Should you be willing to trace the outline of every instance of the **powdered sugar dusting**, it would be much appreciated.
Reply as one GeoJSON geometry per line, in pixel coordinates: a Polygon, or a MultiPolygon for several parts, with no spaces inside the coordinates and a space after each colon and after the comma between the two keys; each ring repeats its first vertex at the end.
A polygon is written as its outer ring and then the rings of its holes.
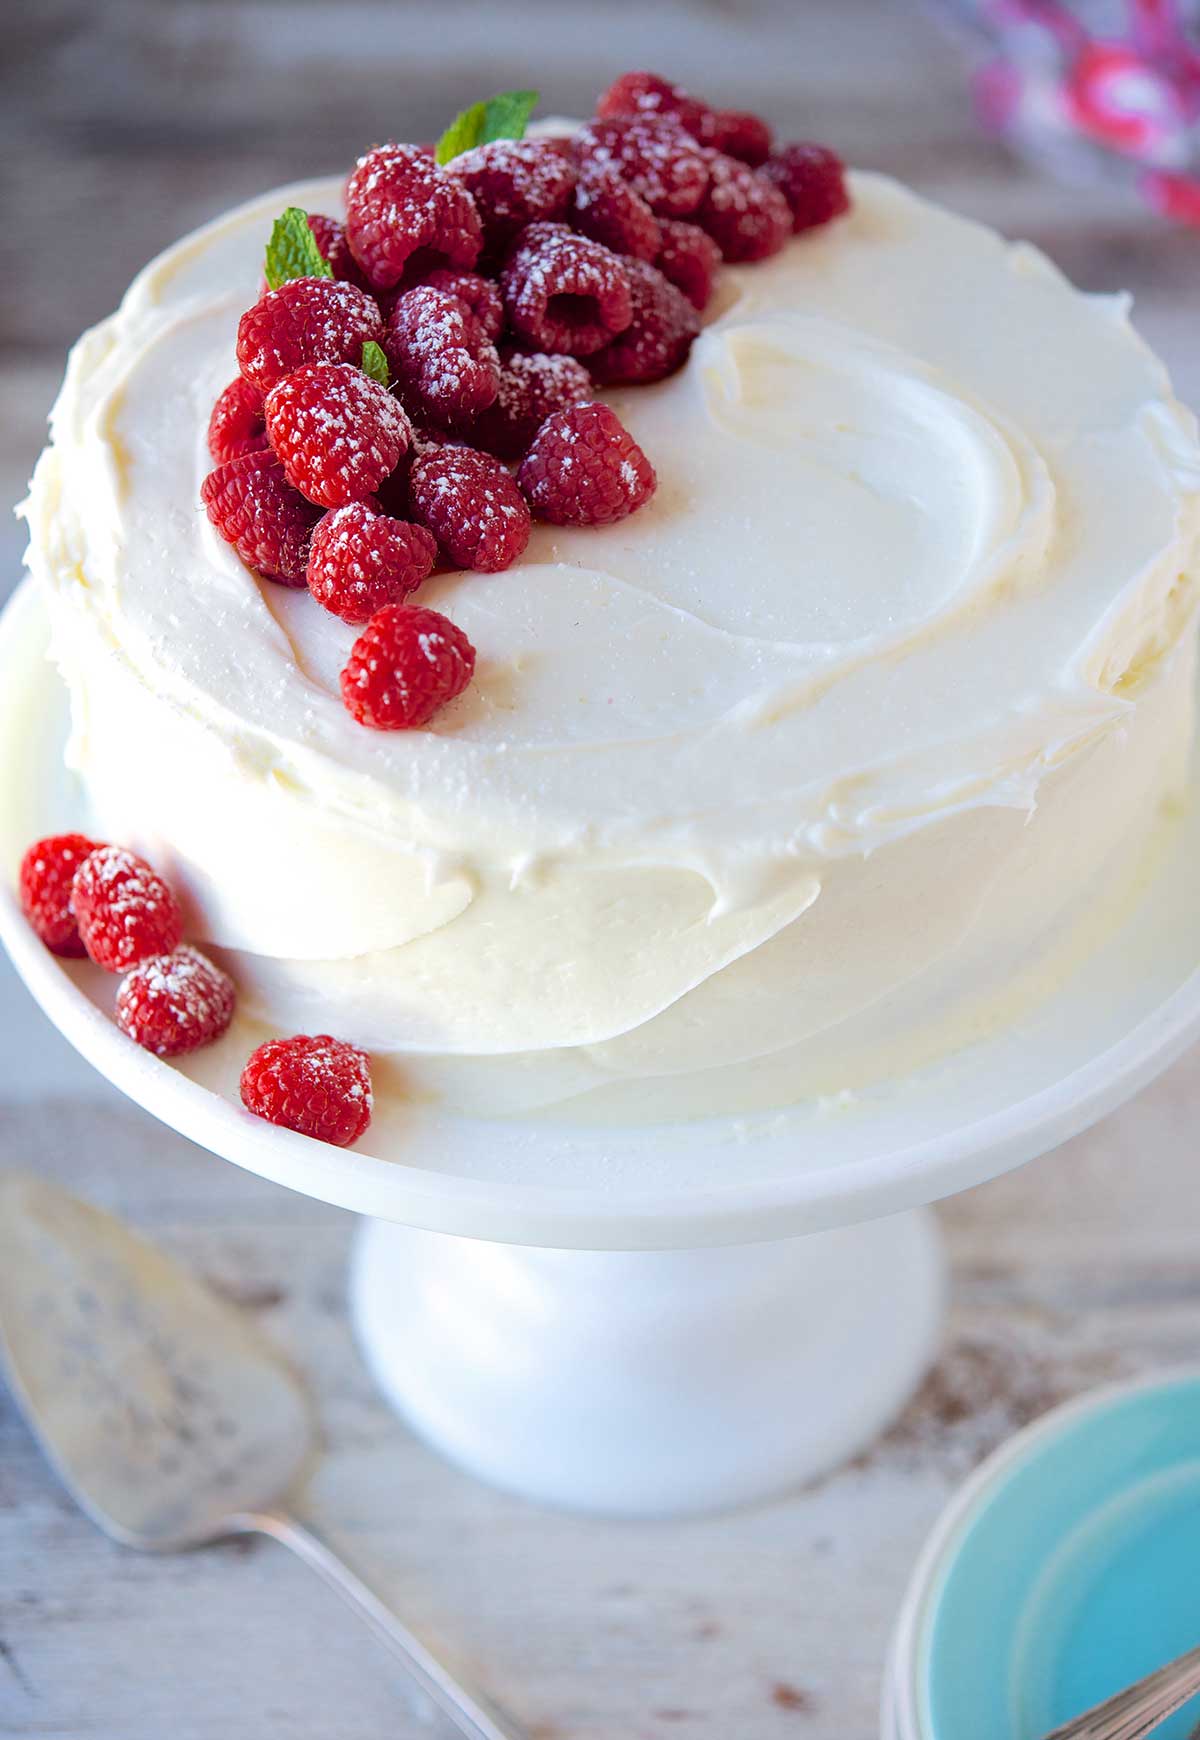
{"type": "Polygon", "coordinates": [[[709,143],[716,118],[708,105],[693,97],[680,87],[652,72],[634,71],[620,76],[598,99],[595,112],[601,117],[623,116],[640,114],[656,118],[666,117],[676,121],[698,140],[709,143]]]}
{"type": "Polygon", "coordinates": [[[714,279],[721,262],[721,252],[715,241],[697,224],[678,220],[663,220],[661,224],[661,248],[654,263],[666,278],[684,293],[695,308],[700,312],[708,305],[712,292],[714,279]]]}
{"type": "Polygon", "coordinates": [[[786,199],[770,181],[736,159],[711,150],[707,155],[709,178],[704,201],[695,220],[715,239],[725,259],[735,262],[757,261],[779,251],[792,233],[792,216],[786,199]]]}
{"type": "Polygon", "coordinates": [[[763,166],[763,175],[782,193],[790,208],[793,230],[800,232],[825,224],[847,211],[850,203],[843,163],[836,153],[825,146],[810,142],[793,142],[774,152],[763,166]]]}
{"type": "Polygon", "coordinates": [[[503,304],[497,284],[493,281],[478,274],[442,268],[436,268],[425,275],[423,282],[430,287],[442,290],[464,302],[479,322],[487,337],[494,342],[503,330],[505,318],[503,304]]]}
{"type": "Polygon", "coordinates": [[[88,955],[108,971],[124,971],[149,955],[174,949],[182,932],[182,916],[171,888],[144,859],[120,846],[101,846],[84,860],[75,874],[70,902],[88,955]]]}
{"type": "Polygon", "coordinates": [[[526,451],[542,422],[554,412],[592,397],[592,379],[583,364],[571,356],[509,351],[502,357],[496,398],[492,406],[477,420],[471,432],[473,443],[507,458],[517,458],[526,451]]]}
{"type": "Polygon", "coordinates": [[[662,243],[659,222],[648,203],[611,163],[585,159],[574,192],[572,216],[576,229],[617,253],[651,261],[658,253],[662,243]]]}
{"type": "Polygon", "coordinates": [[[709,180],[705,149],[672,117],[643,114],[596,120],[583,129],[580,138],[580,153],[599,166],[611,168],[640,194],[657,216],[685,217],[698,208],[709,180]]]}
{"type": "Polygon", "coordinates": [[[521,466],[519,476],[523,490],[540,517],[556,524],[595,525],[619,521],[645,503],[655,491],[657,480],[651,463],[609,406],[591,401],[554,414],[543,424],[521,466]]]}
{"type": "Polygon", "coordinates": [[[388,605],[375,614],[354,646],[342,675],[343,698],[359,722],[380,730],[409,729],[423,725],[468,685],[475,667],[475,649],[465,633],[447,617],[429,609],[388,605]]]}
{"type": "Polygon", "coordinates": [[[241,1097],[248,1110],[271,1122],[334,1145],[349,1146],[368,1128],[374,1107],[369,1057],[362,1051],[329,1035],[299,1036],[269,1041],[254,1051],[241,1076],[241,1097]]]}
{"type": "Polygon", "coordinates": [[[443,447],[417,459],[411,468],[409,486],[414,511],[458,566],[490,573],[508,567],[525,548],[530,532],[529,508],[509,472],[493,456],[465,448],[443,447]]]}
{"type": "Polygon", "coordinates": [[[253,452],[216,468],[204,481],[200,492],[210,521],[250,567],[267,577],[291,586],[303,586],[310,533],[319,511],[290,484],[274,451],[253,452]]]}
{"type": "Polygon", "coordinates": [[[300,279],[290,280],[265,294],[240,318],[237,342],[238,364],[245,379],[264,393],[303,364],[325,361],[360,362],[364,342],[382,342],[384,321],[374,300],[356,285],[337,279],[300,279]]]}
{"type": "Polygon", "coordinates": [[[428,285],[405,292],[395,303],[389,322],[385,347],[399,388],[413,410],[451,424],[477,415],[495,400],[499,382],[499,360],[494,346],[467,304],[454,295],[428,285]]]}
{"type": "Polygon", "coordinates": [[[85,953],[71,905],[73,879],[81,864],[97,847],[97,843],[80,834],[69,833],[45,838],[31,845],[22,858],[19,874],[19,896],[23,912],[38,936],[52,952],[69,957],[79,957],[85,953]]]}
{"type": "Polygon", "coordinates": [[[116,996],[116,1018],[119,1027],[144,1048],[164,1057],[185,1054],[217,1039],[229,1026],[237,999],[232,979],[196,948],[184,944],[172,952],[160,954],[143,961],[126,976],[116,996]]]}
{"type": "Polygon", "coordinates": [[[469,190],[482,217],[489,253],[497,253],[526,225],[538,221],[564,217],[576,176],[574,164],[548,141],[538,140],[501,140],[482,145],[459,155],[448,166],[448,171],[469,190]]]}
{"type": "Polygon", "coordinates": [[[411,427],[402,406],[382,385],[354,366],[343,364],[316,364],[295,371],[268,394],[264,412],[272,444],[290,481],[311,501],[328,508],[370,495],[395,468],[408,447],[411,427]]]}
{"type": "Polygon", "coordinates": [[[593,360],[592,368],[597,379],[606,383],[644,384],[665,378],[684,363],[701,326],[695,307],[657,268],[637,259],[625,262],[631,297],[632,316],[629,326],[593,360]]]}
{"type": "Polygon", "coordinates": [[[428,263],[464,269],[474,266],[482,245],[482,227],[476,206],[465,188],[416,147],[386,143],[361,157],[346,186],[346,234],[355,257],[376,290],[388,290],[398,283],[410,260],[419,250],[430,257],[428,263]]]}
{"type": "Polygon", "coordinates": [[[515,332],[543,351],[583,356],[594,354],[629,325],[632,310],[626,264],[602,246],[560,224],[538,223],[527,228],[501,274],[501,288],[509,320],[515,332]]]}
{"type": "Polygon", "coordinates": [[[431,571],[438,552],[435,540],[424,527],[376,513],[365,503],[351,503],[325,514],[314,532],[308,560],[308,590],[327,609],[349,623],[364,623],[385,604],[401,601],[419,585],[431,571]]]}

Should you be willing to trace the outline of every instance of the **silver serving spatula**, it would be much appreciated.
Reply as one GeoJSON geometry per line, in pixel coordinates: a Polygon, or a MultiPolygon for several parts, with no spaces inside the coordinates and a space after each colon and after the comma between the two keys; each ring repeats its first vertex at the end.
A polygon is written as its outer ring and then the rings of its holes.
{"type": "Polygon", "coordinates": [[[471,1740],[524,1740],[520,1730],[454,1676],[282,1502],[315,1451],[315,1425],[304,1387],[254,1325],[152,1245],[106,1214],[30,1174],[0,1174],[0,1351],[14,1395],[54,1469],[91,1519],[124,1545],[151,1551],[175,1551],[252,1531],[286,1544],[327,1580],[399,1655],[422,1691],[471,1740]]]}

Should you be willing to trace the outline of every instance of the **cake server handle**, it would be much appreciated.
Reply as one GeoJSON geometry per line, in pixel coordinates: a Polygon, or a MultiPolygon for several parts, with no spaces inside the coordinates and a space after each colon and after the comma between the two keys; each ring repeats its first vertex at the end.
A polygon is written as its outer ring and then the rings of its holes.
{"type": "Polygon", "coordinates": [[[528,1735],[443,1664],[311,1529],[283,1510],[268,1510],[244,1513],[230,1521],[234,1533],[258,1532],[284,1544],[321,1576],[400,1658],[414,1681],[429,1700],[451,1720],[465,1740],[528,1740],[528,1735]]]}
{"type": "Polygon", "coordinates": [[[1139,1740],[1156,1729],[1200,1692],[1200,1647],[1196,1647],[1046,1736],[1044,1740],[1139,1740]]]}

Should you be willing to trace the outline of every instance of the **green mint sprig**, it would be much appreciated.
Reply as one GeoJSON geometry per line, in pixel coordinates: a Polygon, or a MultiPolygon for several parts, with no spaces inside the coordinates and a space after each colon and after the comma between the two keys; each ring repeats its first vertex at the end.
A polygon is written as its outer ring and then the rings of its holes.
{"type": "Polygon", "coordinates": [[[308,213],[295,206],[287,208],[275,222],[266,248],[265,275],[269,288],[275,289],[285,282],[300,277],[333,278],[332,268],[321,253],[308,222],[308,213]]]}
{"type": "Polygon", "coordinates": [[[361,368],[371,378],[387,389],[390,384],[390,374],[386,355],[381,346],[375,341],[365,341],[362,350],[361,368]]]}
{"type": "Polygon", "coordinates": [[[438,141],[435,154],[437,163],[442,166],[462,153],[480,145],[504,139],[523,139],[532,112],[539,99],[540,93],[532,90],[515,90],[498,94],[484,101],[475,103],[458,114],[438,141]]]}

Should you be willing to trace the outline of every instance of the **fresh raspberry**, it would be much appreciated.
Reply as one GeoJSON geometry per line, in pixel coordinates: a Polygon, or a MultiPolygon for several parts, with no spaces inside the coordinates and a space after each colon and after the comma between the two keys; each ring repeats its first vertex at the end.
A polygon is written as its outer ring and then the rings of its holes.
{"type": "Polygon", "coordinates": [[[369,290],[369,284],[350,249],[344,225],[340,221],[324,214],[309,214],[308,221],[319,251],[330,267],[335,279],[352,283],[364,290],[369,290]]]}
{"type": "Polygon", "coordinates": [[[328,512],[318,523],[311,541],[307,571],[309,590],[322,606],[350,624],[365,623],[383,604],[401,601],[421,584],[433,568],[437,555],[436,541],[426,529],[376,512],[365,503],[355,502],[328,512]]]}
{"type": "Polygon", "coordinates": [[[633,186],[657,216],[685,217],[697,209],[703,199],[708,181],[706,150],[677,121],[668,116],[641,114],[594,121],[580,131],[578,147],[582,163],[611,168],[633,186]]]}
{"type": "Polygon", "coordinates": [[[798,232],[822,225],[847,211],[850,204],[843,163],[836,153],[823,145],[808,143],[790,143],[779,148],[763,166],[762,174],[781,192],[790,209],[793,231],[798,232]]]}
{"type": "Polygon", "coordinates": [[[653,466],[608,405],[590,401],[556,413],[545,421],[520,468],[519,482],[539,518],[557,524],[585,526],[613,523],[632,513],[650,498],[658,485],[653,466]]]}
{"type": "Polygon", "coordinates": [[[575,229],[614,252],[653,261],[661,243],[659,222],[644,199],[613,168],[590,163],[585,165],[574,191],[570,220],[575,229]]]}
{"type": "Polygon", "coordinates": [[[86,953],[70,903],[74,876],[80,864],[99,846],[82,834],[68,833],[41,839],[30,846],[24,855],[19,870],[18,890],[21,907],[32,928],[50,951],[62,957],[82,957],[86,953]]]}
{"type": "Polygon", "coordinates": [[[270,391],[264,405],[269,438],[289,480],[311,502],[330,508],[367,497],[394,470],[407,449],[411,431],[408,419],[398,401],[378,382],[350,363],[321,363],[300,368],[270,391]]]}
{"type": "Polygon", "coordinates": [[[621,75],[600,97],[596,106],[596,117],[607,118],[640,114],[656,117],[671,116],[695,138],[708,144],[712,125],[712,112],[708,106],[669,81],[651,72],[635,71],[621,75]]]}
{"type": "Polygon", "coordinates": [[[634,314],[626,331],[588,362],[594,377],[605,384],[645,384],[667,377],[684,363],[701,325],[695,308],[685,295],[656,268],[641,261],[627,262],[634,314]]]}
{"type": "Polygon", "coordinates": [[[287,281],[264,295],[240,318],[237,341],[237,357],[242,376],[263,393],[304,364],[327,361],[360,362],[364,342],[383,342],[383,321],[374,299],[356,286],[336,279],[300,278],[287,281]]]}
{"type": "Polygon", "coordinates": [[[760,167],[772,153],[772,133],[766,122],[748,111],[717,110],[712,117],[711,137],[708,141],[714,148],[755,168],[760,167]]]}
{"type": "Polygon", "coordinates": [[[207,443],[214,462],[219,465],[249,453],[263,450],[268,444],[263,413],[263,393],[239,375],[223,391],[215,402],[208,426],[207,443]]]}
{"type": "Polygon", "coordinates": [[[502,355],[498,393],[494,404],[475,421],[471,433],[472,443],[509,460],[522,456],[547,415],[593,396],[592,380],[585,366],[572,356],[509,351],[502,355]]]}
{"type": "Polygon", "coordinates": [[[726,261],[743,263],[760,260],[781,250],[792,231],[792,218],[786,199],[769,179],[740,161],[713,151],[708,155],[709,183],[705,197],[694,220],[716,241],[726,261]]]}
{"type": "Polygon", "coordinates": [[[248,454],[220,465],[203,480],[201,497],[212,525],[225,540],[233,545],[244,562],[265,577],[296,588],[304,585],[309,538],[319,511],[290,484],[276,455],[269,450],[248,454]]]}
{"type": "Polygon", "coordinates": [[[509,320],[516,334],[534,349],[583,357],[600,349],[628,325],[632,310],[625,262],[605,248],[559,224],[544,223],[530,226],[518,241],[503,270],[500,283],[509,320]]]}
{"type": "Polygon", "coordinates": [[[346,234],[353,253],[375,290],[388,290],[399,282],[407,267],[417,275],[439,266],[470,270],[480,253],[483,236],[478,210],[462,182],[447,174],[419,147],[385,143],[360,158],[346,186],[346,234]]]}
{"type": "Polygon", "coordinates": [[[92,961],[109,971],[123,973],[149,956],[172,952],[180,941],[183,920],[174,892],[146,861],[122,847],[100,846],[84,859],[76,871],[72,886],[71,903],[82,942],[92,961]]]}
{"type": "Polygon", "coordinates": [[[456,296],[465,303],[482,326],[487,337],[494,342],[503,330],[505,321],[504,306],[498,287],[495,282],[478,274],[441,268],[436,268],[423,275],[422,284],[456,296]]]}
{"type": "Polygon", "coordinates": [[[378,610],[354,644],[340,680],[345,706],[359,723],[380,731],[421,727],[468,685],[475,667],[475,648],[457,625],[436,611],[392,603],[378,610]]]}
{"type": "Polygon", "coordinates": [[[396,302],[388,322],[385,347],[399,394],[414,415],[454,426],[472,418],[495,400],[500,370],[495,347],[466,303],[451,293],[429,286],[421,286],[404,293],[396,302]]]}
{"type": "Polygon", "coordinates": [[[679,220],[663,220],[661,224],[662,245],[655,263],[662,274],[683,293],[697,310],[702,311],[710,301],[716,273],[721,263],[721,252],[715,241],[697,225],[679,220]]]}
{"type": "Polygon", "coordinates": [[[413,515],[433,533],[450,561],[458,567],[493,573],[507,567],[524,552],[530,532],[529,509],[510,473],[492,456],[467,447],[439,446],[416,458],[409,472],[409,490],[413,515]]]}
{"type": "Polygon", "coordinates": [[[497,140],[462,153],[447,165],[447,172],[465,186],[473,198],[484,227],[485,249],[490,258],[499,258],[520,230],[537,221],[562,219],[566,212],[577,173],[572,162],[545,140],[497,140]]]}
{"type": "Polygon", "coordinates": [[[369,1057],[357,1048],[326,1035],[302,1036],[269,1041],[255,1049],[242,1072],[240,1088],[243,1105],[256,1116],[304,1135],[344,1148],[357,1140],[368,1128],[374,1108],[369,1057]]]}
{"type": "Polygon", "coordinates": [[[144,1048],[163,1058],[185,1054],[215,1041],[226,1031],[232,1018],[236,997],[233,981],[200,951],[186,944],[170,952],[149,956],[126,975],[117,992],[115,1011],[118,1028],[144,1048]]]}

